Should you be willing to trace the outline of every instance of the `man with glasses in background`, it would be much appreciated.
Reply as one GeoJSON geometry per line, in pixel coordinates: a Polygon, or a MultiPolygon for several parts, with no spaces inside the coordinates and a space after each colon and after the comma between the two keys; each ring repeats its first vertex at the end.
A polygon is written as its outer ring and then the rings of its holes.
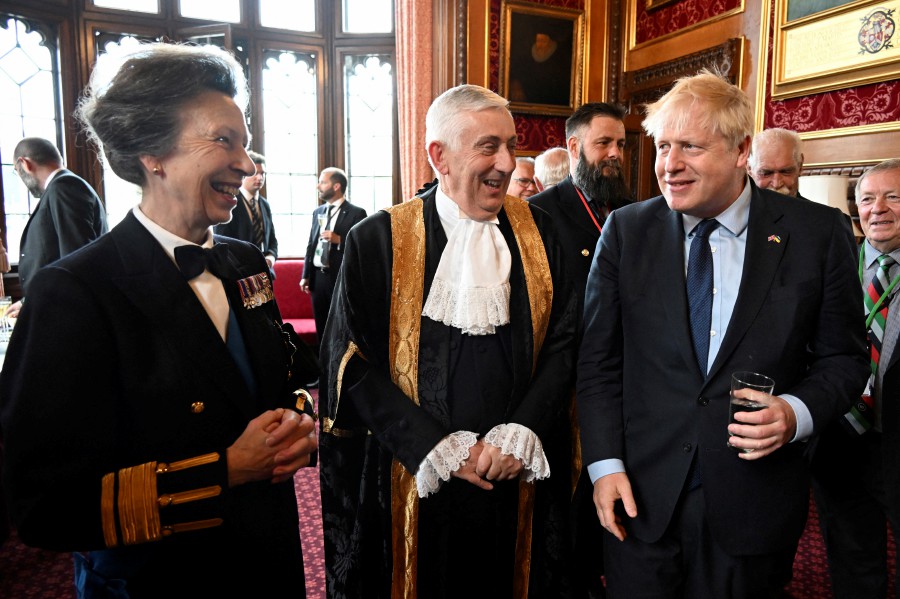
{"type": "Polygon", "coordinates": [[[507,193],[515,197],[522,199],[526,199],[538,193],[539,189],[535,180],[535,170],[534,159],[529,157],[518,157],[516,160],[516,166],[511,179],[507,193]]]}

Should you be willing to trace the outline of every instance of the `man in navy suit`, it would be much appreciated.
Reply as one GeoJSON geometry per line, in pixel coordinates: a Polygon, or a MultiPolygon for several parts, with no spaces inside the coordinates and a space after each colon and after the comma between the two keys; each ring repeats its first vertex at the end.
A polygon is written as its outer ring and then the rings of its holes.
{"type": "MultiPolygon", "coordinates": [[[[39,200],[26,225],[21,238],[18,271],[23,294],[27,294],[29,283],[38,269],[83,246],[108,231],[106,212],[97,194],[88,183],[64,167],[62,158],[56,146],[46,139],[32,137],[22,139],[15,148],[13,157],[15,170],[33,196],[39,200]]],[[[21,302],[17,302],[9,311],[9,316],[17,316],[21,302]]]]}
{"type": "Polygon", "coordinates": [[[266,182],[266,157],[254,151],[248,152],[256,167],[254,174],[243,179],[240,192],[237,196],[238,204],[232,212],[232,219],[228,222],[214,227],[215,233],[253,243],[262,251],[269,267],[270,278],[274,279],[274,264],[278,256],[278,243],[276,238],[270,205],[265,197],[261,196],[260,191],[266,182]],[[260,218],[259,239],[257,239],[257,227],[255,221],[260,218]]]}
{"type": "Polygon", "coordinates": [[[300,286],[305,293],[311,294],[318,341],[321,343],[336,281],[343,259],[344,248],[343,241],[348,231],[367,216],[365,209],[351,204],[346,197],[348,181],[345,171],[335,167],[328,167],[321,172],[317,185],[318,199],[324,203],[314,211],[310,236],[300,286]],[[320,215],[324,223],[320,227],[320,215]]]}
{"type": "Polygon", "coordinates": [[[811,482],[805,441],[849,408],[869,374],[854,242],[845,216],[838,210],[759,189],[745,173],[753,129],[753,107],[746,94],[709,71],[679,80],[670,92],[648,107],[643,127],[656,143],[656,176],[664,195],[615,210],[606,220],[586,285],[584,334],[578,364],[577,403],[584,461],[594,482],[594,500],[604,532],[605,572],[609,597],[755,598],[776,596],[791,576],[793,557],[806,520],[811,482]],[[759,412],[737,412],[737,423],[727,424],[731,374],[741,369],[764,373],[775,380],[774,394],[752,391],[745,398],[765,404],[759,412]]]}

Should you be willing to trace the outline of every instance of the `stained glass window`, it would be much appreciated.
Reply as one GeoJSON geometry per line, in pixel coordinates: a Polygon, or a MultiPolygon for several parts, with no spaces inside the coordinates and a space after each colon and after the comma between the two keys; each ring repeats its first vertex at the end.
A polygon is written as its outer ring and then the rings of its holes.
{"type": "Polygon", "coordinates": [[[157,14],[159,13],[159,0],[92,0],[94,6],[101,7],[157,14]]]}
{"type": "MultiPolygon", "coordinates": [[[[133,207],[140,203],[141,197],[141,192],[140,188],[118,177],[103,159],[103,185],[108,224],[110,228],[119,223],[133,207]]],[[[122,56],[140,44],[141,40],[132,36],[112,36],[111,39],[100,41],[94,78],[95,82],[109,81],[117,71],[121,63],[122,56]]]]}
{"type": "Polygon", "coordinates": [[[305,32],[312,32],[316,30],[316,23],[315,0],[259,0],[260,22],[262,26],[305,32]]]}
{"type": "Polygon", "coordinates": [[[394,31],[394,11],[393,0],[343,0],[343,31],[349,33],[389,33],[394,31]]]}
{"type": "Polygon", "coordinates": [[[239,23],[241,19],[240,0],[179,0],[180,14],[185,17],[207,20],[217,22],[239,23]]]}
{"type": "Polygon", "coordinates": [[[345,57],[344,74],[345,154],[347,158],[347,170],[349,178],[348,193],[354,204],[361,206],[370,214],[392,204],[393,142],[393,75],[389,57],[376,55],[353,55],[345,57]]]}
{"type": "Polygon", "coordinates": [[[57,107],[59,103],[58,72],[55,56],[55,40],[34,28],[25,20],[9,19],[0,23],[0,121],[0,150],[6,219],[7,250],[11,260],[18,261],[20,239],[35,201],[15,171],[12,158],[15,146],[23,137],[43,137],[60,146],[60,140],[57,107]]]}
{"type": "Polygon", "coordinates": [[[318,100],[315,55],[279,50],[265,52],[262,76],[262,101],[266,164],[268,169],[266,188],[272,205],[274,226],[279,242],[279,253],[285,255],[304,255],[311,225],[311,214],[317,206],[316,185],[318,177],[318,100]]]}

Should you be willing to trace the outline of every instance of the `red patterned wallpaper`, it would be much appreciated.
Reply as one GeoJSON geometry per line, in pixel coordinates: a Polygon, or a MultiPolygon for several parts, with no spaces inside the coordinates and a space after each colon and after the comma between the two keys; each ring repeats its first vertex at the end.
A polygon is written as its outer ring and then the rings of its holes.
{"type": "MultiPolygon", "coordinates": [[[[771,101],[771,70],[773,31],[769,41],[769,77],[766,86],[766,107],[764,119],[764,127],[781,127],[803,132],[900,121],[900,80],[893,80],[881,83],[833,91],[780,101],[771,101]]],[[[647,14],[643,2],[638,2],[636,25],[636,42],[642,43],[682,29],[728,11],[740,5],[740,0],[683,0],[647,14]]],[[[774,2],[771,2],[771,17],[774,24],[774,2]]]]}
{"type": "Polygon", "coordinates": [[[645,2],[638,0],[637,5],[636,26],[635,37],[638,44],[643,43],[680,30],[724,13],[740,6],[742,0],[684,0],[647,13],[645,2]]]}
{"type": "MultiPolygon", "coordinates": [[[[524,114],[514,114],[514,118],[518,137],[518,148],[519,152],[538,153],[550,147],[565,145],[565,118],[524,114]]],[[[501,36],[500,26],[501,14],[501,0],[491,0],[489,19],[489,75],[490,87],[494,92],[499,92],[499,48],[501,36]]],[[[535,3],[548,6],[584,10],[585,0],[534,0],[535,3]]]]}

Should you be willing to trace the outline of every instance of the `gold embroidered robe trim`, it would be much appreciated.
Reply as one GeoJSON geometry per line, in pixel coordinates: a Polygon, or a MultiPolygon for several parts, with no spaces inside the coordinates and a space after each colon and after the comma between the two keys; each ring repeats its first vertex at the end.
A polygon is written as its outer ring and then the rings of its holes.
{"type": "MultiPolygon", "coordinates": [[[[390,208],[393,258],[389,356],[393,382],[418,405],[418,349],[423,301],[425,261],[425,237],[422,199],[416,199],[390,208]]],[[[553,283],[542,239],[525,201],[507,195],[504,205],[522,258],[531,313],[534,346],[532,368],[536,367],[538,356],[548,328],[553,297],[553,283]]],[[[417,574],[416,553],[418,530],[418,496],[414,477],[395,459],[392,464],[392,546],[393,552],[392,599],[415,599],[417,574]]],[[[534,497],[534,484],[519,482],[519,522],[517,528],[514,596],[518,599],[527,599],[531,560],[532,521],[534,497]]]]}
{"type": "Polygon", "coordinates": [[[363,435],[372,434],[367,430],[362,428],[356,429],[346,429],[338,428],[334,426],[338,416],[343,377],[346,366],[349,361],[353,356],[358,354],[365,361],[365,357],[354,342],[350,341],[347,349],[342,357],[338,370],[336,378],[336,390],[335,407],[334,411],[335,419],[332,419],[326,416],[322,418],[322,429],[324,433],[331,434],[337,437],[348,438],[363,435]]]}
{"type": "MultiPolygon", "coordinates": [[[[526,201],[507,195],[504,204],[504,210],[510,222],[521,256],[532,321],[533,349],[532,374],[536,368],[541,348],[548,329],[553,299],[553,283],[548,260],[542,238],[526,201]]],[[[530,576],[534,494],[534,484],[519,481],[519,518],[516,543],[516,573],[514,581],[514,598],[526,599],[528,595],[528,581],[530,576]]]]}
{"type": "MultiPolygon", "coordinates": [[[[416,199],[390,208],[393,259],[391,281],[389,360],[392,382],[418,406],[418,351],[422,316],[425,269],[425,231],[422,199],[416,199]]],[[[393,599],[417,598],[418,497],[415,479],[395,458],[392,463],[392,541],[393,563],[391,595],[393,599]]]]}
{"type": "Polygon", "coordinates": [[[531,311],[533,336],[534,337],[533,370],[536,366],[542,345],[548,328],[553,299],[553,283],[548,260],[541,236],[526,201],[507,195],[504,204],[504,209],[510,221],[521,255],[531,311]]]}

